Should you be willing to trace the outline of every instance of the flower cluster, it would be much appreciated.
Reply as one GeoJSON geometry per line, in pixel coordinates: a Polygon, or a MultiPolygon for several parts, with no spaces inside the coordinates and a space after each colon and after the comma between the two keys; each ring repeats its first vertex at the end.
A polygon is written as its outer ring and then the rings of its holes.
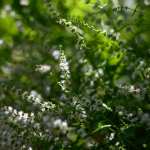
{"type": "Polygon", "coordinates": [[[68,88],[68,86],[70,83],[69,78],[70,80],[70,74],[68,61],[67,63],[66,59],[66,54],[65,56],[63,49],[62,51],[62,47],[60,44],[59,48],[60,46],[60,51],[61,55],[60,60],[60,64],[59,65],[62,72],[61,78],[64,80],[61,80],[62,90],[66,90],[64,89],[68,88]]]}

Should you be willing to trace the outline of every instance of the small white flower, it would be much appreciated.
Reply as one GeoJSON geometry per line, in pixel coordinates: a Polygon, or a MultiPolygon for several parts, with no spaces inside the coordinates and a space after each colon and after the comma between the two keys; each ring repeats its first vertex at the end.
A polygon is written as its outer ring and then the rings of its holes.
{"type": "Polygon", "coordinates": [[[21,117],[23,113],[23,111],[20,111],[18,113],[21,117]]]}
{"type": "Polygon", "coordinates": [[[42,73],[48,72],[51,68],[51,66],[45,65],[43,66],[38,70],[42,73]]]}
{"type": "Polygon", "coordinates": [[[114,139],[115,133],[111,133],[109,140],[110,138],[110,140],[114,139]]]}
{"type": "Polygon", "coordinates": [[[7,111],[4,112],[6,115],[10,113],[7,111]]]}
{"type": "Polygon", "coordinates": [[[71,30],[70,28],[71,32],[75,32],[77,28],[78,27],[73,26],[71,30]]]}
{"type": "Polygon", "coordinates": [[[45,111],[45,108],[41,108],[42,112],[45,111]]]}
{"type": "Polygon", "coordinates": [[[27,121],[28,115],[28,113],[24,113],[24,115],[23,119],[26,121],[27,121]]]}
{"type": "Polygon", "coordinates": [[[134,114],[130,113],[129,112],[128,117],[132,117],[133,115],[134,114]]]}
{"type": "Polygon", "coordinates": [[[121,111],[119,111],[118,115],[119,114],[121,117],[124,113],[121,111]]]}
{"type": "Polygon", "coordinates": [[[136,92],[139,93],[140,93],[140,89],[136,89],[136,92]]]}
{"type": "Polygon", "coordinates": [[[13,114],[17,114],[17,110],[15,108],[13,111],[13,114]]]}
{"type": "MultiPolygon", "coordinates": [[[[2,40],[4,39],[0,39],[0,45],[2,45],[4,41],[2,40]]],[[[5,4],[5,6],[6,6],[6,5],[5,4]]]]}
{"type": "Polygon", "coordinates": [[[25,150],[23,149],[27,146],[24,145],[20,148],[23,150],[25,150]]]}
{"type": "Polygon", "coordinates": [[[54,50],[52,54],[53,56],[56,60],[59,59],[60,55],[60,51],[59,50],[55,50],[55,52],[54,50]]]}
{"type": "Polygon", "coordinates": [[[11,106],[10,107],[9,105],[8,109],[11,113],[13,109],[11,106]]]}
{"type": "Polygon", "coordinates": [[[20,3],[20,5],[27,5],[25,6],[29,5],[29,1],[27,0],[21,0],[20,3]]]}
{"type": "Polygon", "coordinates": [[[66,128],[67,126],[67,122],[62,122],[62,128],[66,128]]]}
{"type": "Polygon", "coordinates": [[[34,117],[34,112],[31,112],[31,115],[29,115],[34,117]]]}
{"type": "Polygon", "coordinates": [[[135,92],[134,91],[134,87],[135,86],[131,85],[129,91],[131,93],[135,92]]]}
{"type": "Polygon", "coordinates": [[[59,24],[64,24],[66,21],[66,19],[60,19],[59,22],[59,24]]]}
{"type": "Polygon", "coordinates": [[[18,113],[20,116],[21,118],[23,114],[23,111],[19,111],[18,113]]]}
{"type": "Polygon", "coordinates": [[[38,98],[36,98],[36,102],[39,103],[42,101],[38,98]]]}
{"type": "Polygon", "coordinates": [[[53,124],[54,124],[55,127],[60,126],[62,123],[61,119],[56,119],[58,120],[55,120],[53,124]]]}
{"type": "Polygon", "coordinates": [[[68,66],[68,62],[64,62],[63,64],[62,62],[58,65],[60,65],[60,67],[68,66]]]}

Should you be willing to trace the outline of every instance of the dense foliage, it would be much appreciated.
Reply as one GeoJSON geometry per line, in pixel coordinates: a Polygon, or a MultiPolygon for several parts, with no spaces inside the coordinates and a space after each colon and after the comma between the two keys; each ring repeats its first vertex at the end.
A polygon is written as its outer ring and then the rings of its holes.
{"type": "Polygon", "coordinates": [[[85,0],[6,0],[0,0],[0,80],[1,84],[0,91],[0,150],[22,149],[33,150],[98,150],[150,150],[150,145],[150,74],[150,2],[147,0],[124,0],[120,1],[116,0],[85,0]]]}

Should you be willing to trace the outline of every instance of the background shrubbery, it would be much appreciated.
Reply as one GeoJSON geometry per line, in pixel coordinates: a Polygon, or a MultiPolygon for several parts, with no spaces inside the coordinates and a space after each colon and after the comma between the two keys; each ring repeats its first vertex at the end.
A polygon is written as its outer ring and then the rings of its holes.
{"type": "Polygon", "coordinates": [[[109,1],[105,0],[98,1],[90,0],[85,1],[83,0],[52,0],[48,1],[36,0],[0,0],[0,80],[1,84],[0,93],[0,150],[23,149],[32,150],[59,150],[63,149],[68,150],[100,150],[131,150],[135,149],[140,150],[150,150],[150,118],[149,114],[150,110],[150,55],[150,2],[147,0],[124,0],[120,1],[116,0],[109,1]]]}

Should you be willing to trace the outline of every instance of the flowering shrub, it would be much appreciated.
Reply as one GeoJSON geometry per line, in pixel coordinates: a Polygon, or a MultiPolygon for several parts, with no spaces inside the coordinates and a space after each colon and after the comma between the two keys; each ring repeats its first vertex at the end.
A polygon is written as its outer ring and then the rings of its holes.
{"type": "Polygon", "coordinates": [[[4,21],[0,27],[2,33],[0,39],[0,80],[1,84],[0,95],[0,149],[54,150],[89,150],[112,150],[116,149],[120,150],[141,149],[150,150],[150,118],[149,114],[150,110],[150,64],[149,23],[150,19],[149,12],[149,2],[137,0],[130,4],[129,1],[121,1],[120,3],[115,0],[109,2],[89,0],[83,1],[63,1],[59,0],[31,1],[26,0],[7,2],[2,1],[0,5],[1,13],[0,21],[4,21]]]}

